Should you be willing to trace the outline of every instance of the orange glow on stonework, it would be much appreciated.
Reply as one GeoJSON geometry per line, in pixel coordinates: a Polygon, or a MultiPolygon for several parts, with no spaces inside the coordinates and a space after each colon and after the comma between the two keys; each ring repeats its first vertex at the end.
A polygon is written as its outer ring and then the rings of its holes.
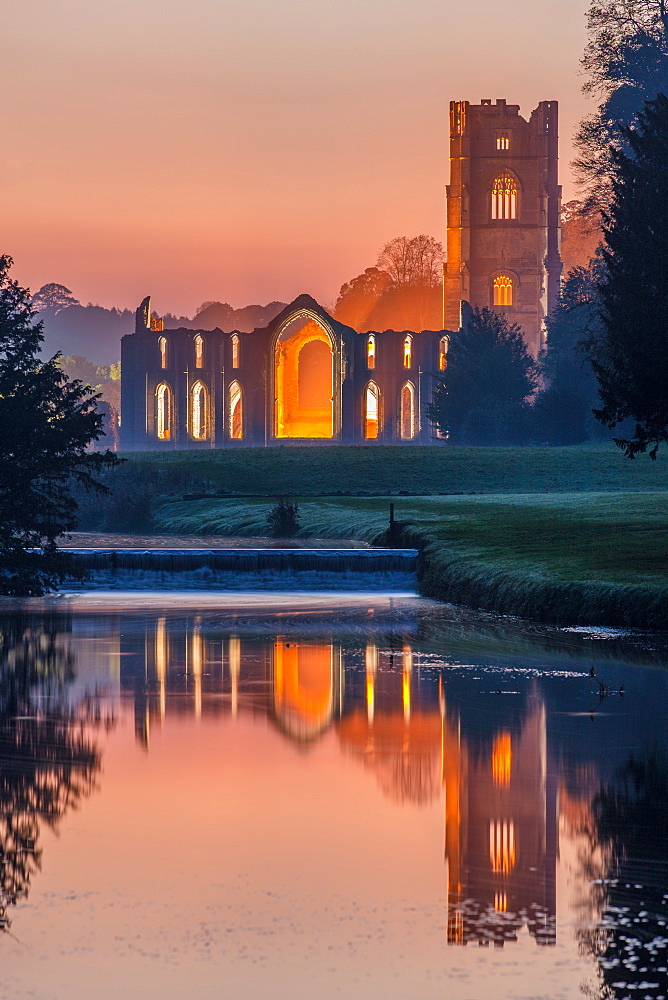
{"type": "Polygon", "coordinates": [[[490,860],[493,872],[497,874],[508,874],[514,867],[516,859],[516,846],[514,824],[512,820],[490,821],[489,830],[489,842],[490,860]]]}

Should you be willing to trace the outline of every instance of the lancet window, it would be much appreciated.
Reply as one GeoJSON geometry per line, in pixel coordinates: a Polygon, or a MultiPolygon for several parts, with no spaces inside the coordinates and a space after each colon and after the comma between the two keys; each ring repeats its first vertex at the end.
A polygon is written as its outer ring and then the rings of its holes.
{"type": "Polygon", "coordinates": [[[380,391],[378,387],[374,382],[369,382],[365,390],[364,399],[364,435],[367,440],[378,439],[379,429],[380,391]]]}
{"type": "Polygon", "coordinates": [[[230,383],[229,390],[229,435],[231,439],[239,440],[243,438],[243,396],[240,384],[236,380],[230,383]]]}
{"type": "Polygon", "coordinates": [[[490,861],[493,872],[500,874],[507,874],[514,868],[516,859],[516,840],[513,820],[491,820],[489,826],[489,847],[490,861]]]}
{"type": "Polygon", "coordinates": [[[204,367],[204,343],[202,335],[197,334],[194,339],[195,355],[195,366],[198,370],[204,367]]]}
{"type": "Polygon", "coordinates": [[[510,146],[510,139],[507,134],[497,135],[496,144],[497,150],[509,150],[510,146]]]}
{"type": "Polygon", "coordinates": [[[514,297],[514,283],[512,277],[504,274],[495,276],[493,280],[493,304],[496,306],[512,306],[514,297]]]}
{"type": "Polygon", "coordinates": [[[208,437],[209,419],[209,404],[208,391],[203,382],[198,380],[193,385],[191,389],[190,412],[190,424],[192,437],[196,440],[203,440],[208,437]]]}
{"type": "Polygon", "coordinates": [[[411,382],[406,382],[401,389],[400,430],[400,435],[402,440],[412,440],[415,435],[415,389],[411,382]]]}
{"type": "Polygon", "coordinates": [[[491,217],[495,220],[511,220],[517,218],[517,205],[518,191],[517,184],[513,176],[507,171],[503,171],[493,182],[491,193],[491,217]]]}
{"type": "Polygon", "coordinates": [[[439,344],[439,370],[444,372],[447,368],[447,363],[448,365],[447,357],[449,345],[449,339],[446,337],[441,337],[439,344]]]}
{"type": "Polygon", "coordinates": [[[375,369],[376,363],[376,339],[374,335],[370,334],[367,339],[367,368],[371,370],[375,369]]]}
{"type": "Polygon", "coordinates": [[[232,368],[237,370],[240,366],[240,339],[237,334],[233,334],[231,338],[232,360],[232,368]]]}
{"type": "Polygon", "coordinates": [[[403,367],[407,369],[411,368],[412,362],[412,337],[409,335],[405,337],[403,344],[403,367]]]}
{"type": "Polygon", "coordinates": [[[167,355],[167,340],[164,336],[158,337],[158,343],[160,355],[160,365],[161,369],[166,369],[168,356],[167,355]]]}
{"type": "Polygon", "coordinates": [[[163,440],[169,440],[171,437],[171,391],[169,387],[166,383],[160,383],[156,390],[156,431],[158,439],[163,440]]]}

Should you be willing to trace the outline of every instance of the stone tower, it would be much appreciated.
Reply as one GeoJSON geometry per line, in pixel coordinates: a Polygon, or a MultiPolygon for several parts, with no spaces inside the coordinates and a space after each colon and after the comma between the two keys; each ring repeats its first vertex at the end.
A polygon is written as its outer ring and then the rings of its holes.
{"type": "Polygon", "coordinates": [[[526,121],[519,113],[519,107],[497,98],[495,105],[488,99],[475,106],[466,101],[450,103],[450,183],[447,189],[447,261],[444,277],[444,328],[454,330],[459,328],[463,300],[474,306],[503,310],[510,321],[521,325],[530,352],[535,356],[543,345],[543,320],[557,302],[562,266],[560,255],[560,187],[558,183],[558,102],[542,101],[526,121]]]}

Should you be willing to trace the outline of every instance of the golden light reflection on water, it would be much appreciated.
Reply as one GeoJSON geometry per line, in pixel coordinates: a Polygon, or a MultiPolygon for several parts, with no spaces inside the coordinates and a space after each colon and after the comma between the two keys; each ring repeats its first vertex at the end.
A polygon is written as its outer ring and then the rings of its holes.
{"type": "MultiPolygon", "coordinates": [[[[153,933],[172,934],[154,915],[170,903],[157,886],[190,837],[198,845],[192,883],[176,873],[182,907],[198,927],[209,910],[216,915],[216,930],[207,931],[221,956],[225,928],[243,929],[245,945],[281,964],[270,936],[285,950],[306,934],[319,956],[334,942],[337,969],[371,966],[379,984],[387,969],[399,970],[401,948],[411,955],[397,973],[404,992],[420,980],[418,955],[433,964],[437,955],[447,978],[446,944],[510,945],[540,984],[550,966],[529,951],[575,955],[570,935],[557,939],[558,839],[570,863],[569,903],[585,926],[601,916],[605,893],[591,888],[591,873],[602,879],[611,868],[611,851],[598,841],[591,803],[598,786],[594,770],[577,786],[559,777],[548,752],[546,706],[536,687],[503,716],[463,715],[447,672],[435,672],[410,636],[380,635],[343,641],[321,631],[300,639],[291,634],[258,636],[212,628],[195,616],[184,628],[159,615],[140,628],[117,628],[109,634],[107,661],[122,664],[117,696],[134,718],[134,724],[108,740],[101,794],[87,802],[62,839],[47,846],[55,868],[32,880],[33,909],[18,914],[28,932],[48,916],[35,885],[57,894],[82,871],[104,898],[98,850],[121,880],[121,896],[146,917],[132,926],[148,952],[153,933]],[[347,926],[374,943],[344,960],[336,943],[347,926]],[[127,735],[134,731],[142,755],[140,764],[127,735]],[[310,899],[299,935],[295,928],[310,899]],[[142,892],[122,880],[132,875],[142,892]],[[342,923],[328,923],[336,910],[342,923]]],[[[468,983],[479,976],[476,997],[500,996],[467,957],[468,983]]],[[[112,913],[103,914],[91,902],[97,926],[126,940],[112,913]]],[[[86,645],[67,647],[84,665],[86,645]]],[[[575,963],[581,979],[588,969],[582,956],[575,963]]]]}

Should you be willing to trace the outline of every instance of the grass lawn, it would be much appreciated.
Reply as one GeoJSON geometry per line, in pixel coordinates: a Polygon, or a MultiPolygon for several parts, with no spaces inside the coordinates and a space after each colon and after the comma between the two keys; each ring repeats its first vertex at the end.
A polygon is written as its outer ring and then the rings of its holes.
{"type": "MultiPolygon", "coordinates": [[[[406,524],[405,541],[418,543],[423,550],[421,589],[430,596],[545,620],[668,628],[668,491],[654,492],[588,492],[503,494],[439,497],[430,496],[394,498],[396,517],[406,524]]],[[[270,504],[267,500],[206,500],[166,502],[157,510],[157,528],[164,532],[245,535],[262,534],[270,504]]],[[[357,537],[373,541],[387,529],[389,498],[355,498],[310,499],[300,502],[301,534],[323,537],[357,537]]]]}
{"type": "Polygon", "coordinates": [[[392,494],[402,491],[415,494],[502,493],[581,491],[668,490],[668,457],[662,452],[654,463],[646,457],[629,462],[613,444],[564,448],[533,447],[521,448],[472,448],[425,446],[292,446],[161,453],[135,453],[127,455],[128,463],[113,475],[120,481],[130,476],[145,481],[160,478],[166,487],[186,483],[228,492],[309,495],[332,492],[392,494]]]}

